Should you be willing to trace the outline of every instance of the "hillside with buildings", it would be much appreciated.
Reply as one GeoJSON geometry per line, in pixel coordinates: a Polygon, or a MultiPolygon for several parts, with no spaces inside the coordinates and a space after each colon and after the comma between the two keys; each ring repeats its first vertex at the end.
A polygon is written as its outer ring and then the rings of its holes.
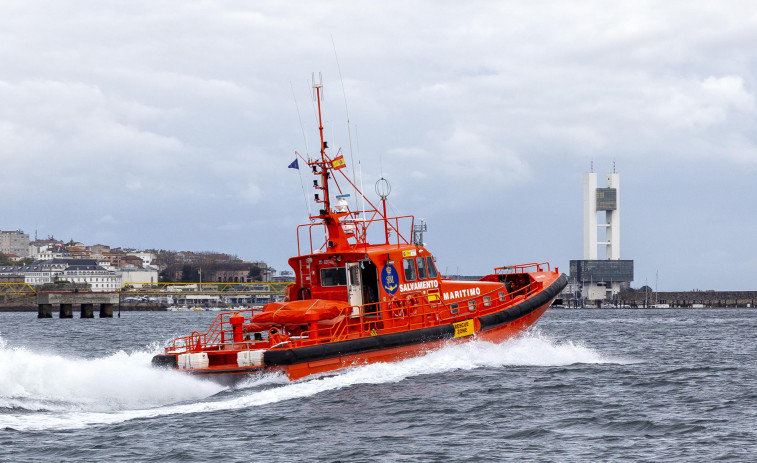
{"type": "Polygon", "coordinates": [[[101,244],[88,245],[72,240],[66,242],[52,238],[30,240],[29,235],[17,230],[13,231],[0,231],[0,282],[24,282],[34,286],[64,281],[89,285],[92,291],[116,291],[124,285],[135,283],[181,282],[231,282],[235,283],[264,282],[278,280],[275,270],[262,261],[245,261],[236,256],[222,253],[119,248],[101,244]]]}

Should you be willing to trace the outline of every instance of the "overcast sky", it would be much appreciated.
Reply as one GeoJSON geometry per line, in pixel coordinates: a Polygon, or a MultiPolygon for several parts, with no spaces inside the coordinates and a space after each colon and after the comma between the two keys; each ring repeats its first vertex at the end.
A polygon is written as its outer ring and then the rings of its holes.
{"type": "MultiPolygon", "coordinates": [[[[443,273],[485,274],[496,266],[548,260],[567,273],[569,260],[582,258],[582,175],[593,165],[601,186],[614,165],[620,176],[621,258],[635,260],[635,287],[658,282],[659,291],[702,289],[757,290],[757,105],[757,6],[748,1],[533,1],[529,2],[457,1],[308,2],[182,1],[4,1],[0,10],[0,229],[22,229],[31,235],[126,247],[227,252],[287,270],[286,260],[296,251],[295,228],[307,216],[298,172],[287,168],[295,153],[317,150],[317,129],[309,84],[312,72],[323,74],[325,123],[329,145],[350,152],[347,121],[349,116],[355,162],[359,159],[367,192],[382,174],[392,182],[390,201],[395,212],[427,218],[429,229],[425,239],[443,273]],[[334,47],[341,67],[346,107],[334,47]]],[[[303,170],[306,187],[313,178],[303,170]]]]}

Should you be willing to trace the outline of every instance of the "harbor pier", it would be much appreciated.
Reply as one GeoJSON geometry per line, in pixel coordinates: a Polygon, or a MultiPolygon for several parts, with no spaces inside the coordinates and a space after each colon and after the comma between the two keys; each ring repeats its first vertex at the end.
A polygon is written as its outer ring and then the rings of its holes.
{"type": "Polygon", "coordinates": [[[59,305],[59,318],[73,318],[73,311],[74,305],[80,306],[80,310],[81,318],[94,318],[94,309],[95,305],[99,305],[99,318],[112,318],[115,306],[119,303],[119,294],[114,292],[113,293],[101,292],[42,292],[37,294],[38,318],[52,318],[53,310],[53,305],[59,305]]]}

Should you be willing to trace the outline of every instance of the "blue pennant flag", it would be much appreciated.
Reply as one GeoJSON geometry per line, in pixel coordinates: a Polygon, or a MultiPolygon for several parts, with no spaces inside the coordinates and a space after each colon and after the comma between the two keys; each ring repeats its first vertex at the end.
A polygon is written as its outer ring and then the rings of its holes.
{"type": "Polygon", "coordinates": [[[289,164],[288,168],[298,169],[299,171],[298,159],[296,159],[290,164],[289,164]]]}

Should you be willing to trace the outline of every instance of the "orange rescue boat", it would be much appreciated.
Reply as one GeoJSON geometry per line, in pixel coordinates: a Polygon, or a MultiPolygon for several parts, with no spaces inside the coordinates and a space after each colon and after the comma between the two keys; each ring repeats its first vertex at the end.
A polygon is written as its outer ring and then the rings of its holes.
{"type": "Polygon", "coordinates": [[[285,301],[269,303],[261,308],[219,314],[207,331],[177,338],[160,354],[151,359],[154,366],[171,368],[231,384],[249,374],[264,371],[282,371],[291,379],[372,362],[397,360],[421,354],[447,343],[479,339],[496,342],[515,336],[536,322],[566,285],[567,277],[545,262],[494,268],[494,272],[476,281],[457,281],[443,278],[436,269],[435,260],[423,244],[424,224],[416,224],[413,216],[388,217],[386,213],[387,181],[382,178],[375,184],[382,203],[382,212],[368,200],[344,172],[345,161],[339,153],[332,158],[326,152],[321,116],[321,84],[315,84],[321,145],[320,159],[305,160],[319,180],[314,181],[316,203],[323,206],[310,223],[298,226],[298,255],[288,260],[297,280],[287,287],[285,301]],[[351,211],[346,198],[350,195],[338,194],[332,207],[330,181],[342,194],[337,175],[365,200],[365,210],[351,211]],[[314,247],[314,236],[326,236],[321,247],[314,247]],[[407,225],[412,239],[408,239],[399,231],[407,225]],[[381,242],[369,244],[369,232],[381,242]]]}

